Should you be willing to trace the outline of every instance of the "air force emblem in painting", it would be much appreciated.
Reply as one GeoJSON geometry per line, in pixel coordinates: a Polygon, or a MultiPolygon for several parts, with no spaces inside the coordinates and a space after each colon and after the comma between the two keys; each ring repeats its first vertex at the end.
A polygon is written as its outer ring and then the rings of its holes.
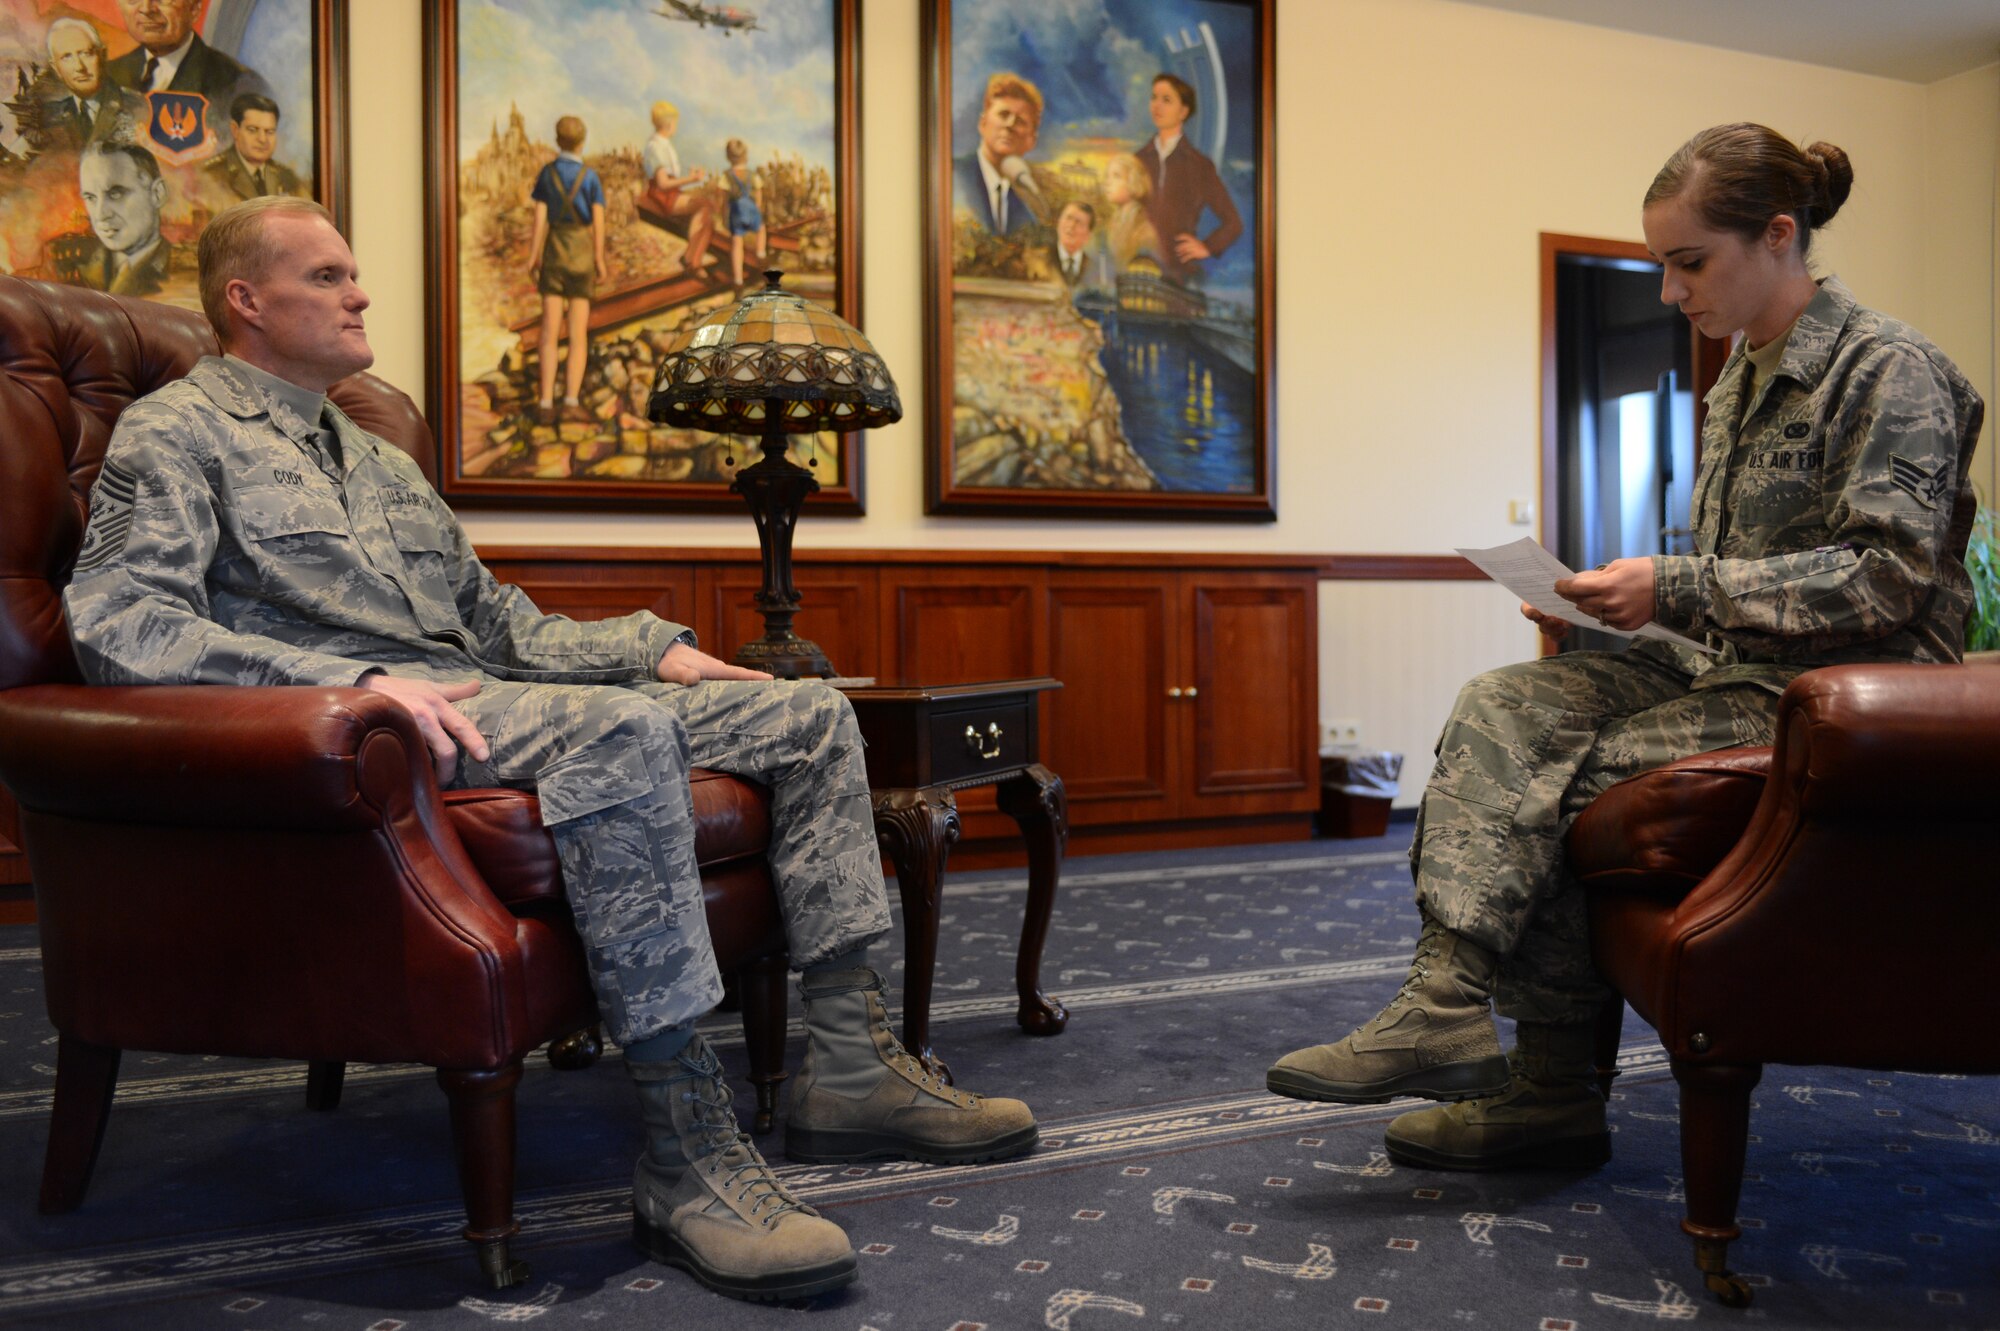
{"type": "Polygon", "coordinates": [[[186,161],[199,153],[208,142],[209,130],[206,118],[207,98],[199,93],[164,91],[147,93],[150,104],[149,134],[162,156],[175,163],[186,161]]]}

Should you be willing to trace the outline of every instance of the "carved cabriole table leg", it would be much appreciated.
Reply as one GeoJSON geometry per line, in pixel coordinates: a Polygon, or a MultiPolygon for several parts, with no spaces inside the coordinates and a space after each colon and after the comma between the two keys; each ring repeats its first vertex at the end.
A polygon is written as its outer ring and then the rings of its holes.
{"type": "Polygon", "coordinates": [[[903,1042],[906,1048],[948,1082],[951,1073],[929,1048],[928,1027],[937,945],[940,885],[951,848],[960,837],[961,825],[954,794],[942,787],[891,789],[874,795],[874,813],[878,842],[894,866],[903,909],[906,950],[903,992],[904,1014],[903,1042]]]}
{"type": "Polygon", "coordinates": [[[1067,839],[1066,792],[1060,777],[1038,763],[997,784],[998,806],[1020,826],[1029,855],[1029,891],[1017,960],[1018,1024],[1031,1035],[1056,1035],[1065,1028],[1069,1015],[1061,1002],[1043,993],[1040,986],[1040,968],[1067,839]]]}

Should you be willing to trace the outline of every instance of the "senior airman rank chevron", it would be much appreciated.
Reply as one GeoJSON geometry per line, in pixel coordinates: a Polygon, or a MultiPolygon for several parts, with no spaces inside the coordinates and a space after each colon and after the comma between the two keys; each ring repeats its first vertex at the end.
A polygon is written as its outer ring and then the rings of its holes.
{"type": "Polygon", "coordinates": [[[1892,453],[1890,461],[1893,484],[1910,494],[1927,507],[1935,509],[1952,483],[1951,469],[1947,463],[1941,462],[1935,470],[1927,470],[1917,463],[1892,453]]]}

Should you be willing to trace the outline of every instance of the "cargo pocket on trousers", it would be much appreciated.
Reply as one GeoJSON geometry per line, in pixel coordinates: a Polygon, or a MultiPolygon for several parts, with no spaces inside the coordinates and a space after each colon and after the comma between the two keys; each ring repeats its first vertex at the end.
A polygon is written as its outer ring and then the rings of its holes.
{"type": "Polygon", "coordinates": [[[677,914],[665,859],[651,812],[644,804],[653,784],[639,739],[629,735],[613,735],[584,745],[540,773],[536,782],[543,824],[556,834],[562,848],[565,886],[580,931],[591,948],[601,950],[626,945],[675,927],[677,914]],[[564,843],[588,835],[589,851],[580,854],[564,843]]]}
{"type": "Polygon", "coordinates": [[[1565,713],[1534,709],[1541,714],[1530,718],[1518,715],[1526,709],[1510,703],[1509,710],[1517,714],[1498,734],[1471,724],[1449,726],[1440,743],[1439,758],[1431,776],[1430,789],[1466,804],[1493,810],[1512,817],[1528,787],[1547,759],[1565,713]]]}

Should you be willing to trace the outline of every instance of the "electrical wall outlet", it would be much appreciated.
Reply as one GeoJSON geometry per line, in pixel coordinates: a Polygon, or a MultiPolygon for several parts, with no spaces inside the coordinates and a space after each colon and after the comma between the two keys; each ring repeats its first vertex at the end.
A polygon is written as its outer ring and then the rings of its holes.
{"type": "Polygon", "coordinates": [[[1358,721],[1353,719],[1340,719],[1323,722],[1323,743],[1330,746],[1339,745],[1354,745],[1360,742],[1358,721]]]}
{"type": "Polygon", "coordinates": [[[1508,520],[1511,525],[1530,526],[1535,523],[1535,503],[1530,500],[1515,499],[1508,502],[1508,520]]]}

